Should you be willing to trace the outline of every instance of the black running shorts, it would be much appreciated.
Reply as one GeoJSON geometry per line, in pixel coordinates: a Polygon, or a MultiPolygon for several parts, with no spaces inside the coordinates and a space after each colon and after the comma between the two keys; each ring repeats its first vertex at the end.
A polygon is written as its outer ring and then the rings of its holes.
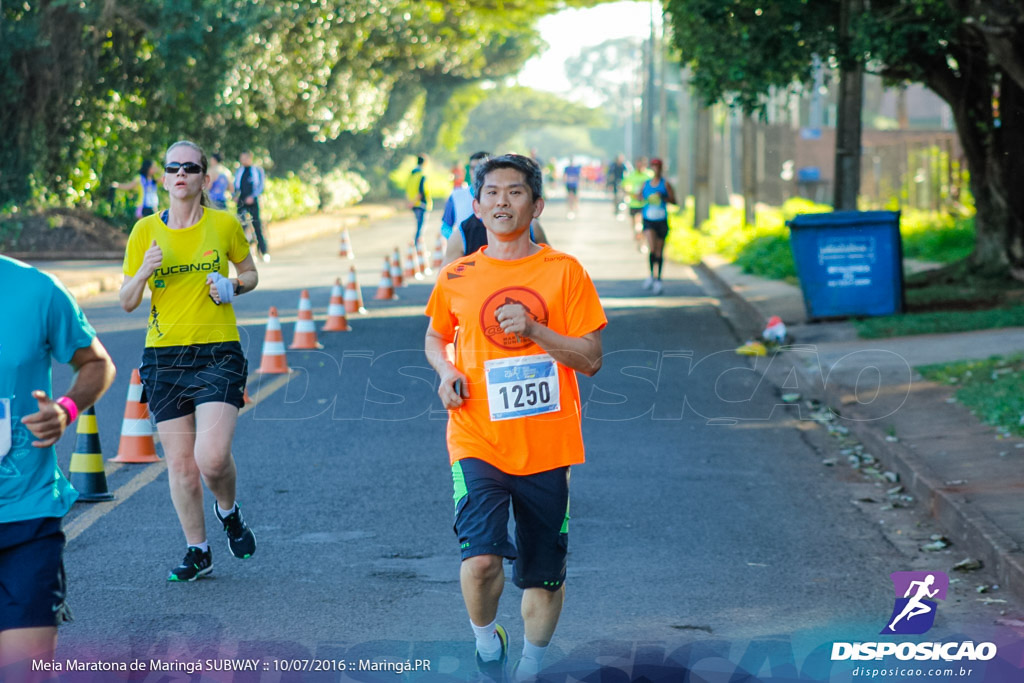
{"type": "Polygon", "coordinates": [[[668,220],[653,220],[643,219],[643,231],[651,230],[654,231],[658,238],[665,239],[669,231],[668,220]]]}
{"type": "Polygon", "coordinates": [[[226,403],[240,408],[244,407],[244,394],[248,365],[238,341],[220,343],[165,347],[148,347],[144,350],[140,373],[143,386],[142,402],[148,402],[150,411],[155,421],[159,422],[193,414],[197,405],[210,402],[226,403]]]}
{"type": "Polygon", "coordinates": [[[553,591],[559,589],[565,581],[568,537],[569,466],[525,476],[510,475],[479,459],[462,459],[452,466],[455,495],[455,531],[459,541],[463,560],[478,555],[498,555],[514,560],[513,582],[520,588],[542,588],[553,591]],[[508,536],[509,502],[511,502],[516,525],[515,545],[508,536]]]}

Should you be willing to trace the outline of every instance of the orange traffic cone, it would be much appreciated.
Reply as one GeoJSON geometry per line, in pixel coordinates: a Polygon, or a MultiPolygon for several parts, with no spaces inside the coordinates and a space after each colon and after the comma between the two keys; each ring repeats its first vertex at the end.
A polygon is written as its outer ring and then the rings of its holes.
{"type": "Polygon", "coordinates": [[[345,303],[343,299],[342,288],[340,278],[337,278],[332,290],[328,310],[328,317],[326,323],[322,329],[323,332],[346,331],[350,331],[345,314],[346,310],[345,303]]]}
{"type": "Polygon", "coordinates": [[[404,286],[402,270],[401,265],[399,248],[395,247],[391,258],[390,275],[391,275],[392,285],[396,290],[404,286]]]}
{"type": "Polygon", "coordinates": [[[421,279],[423,277],[419,274],[415,254],[415,248],[414,243],[410,242],[406,252],[405,258],[403,264],[403,279],[407,281],[414,278],[421,279]]]}
{"type": "Polygon", "coordinates": [[[317,341],[314,320],[308,290],[301,290],[298,310],[298,319],[294,330],[293,341],[289,348],[302,350],[323,349],[322,345],[317,341]]]}
{"type": "Polygon", "coordinates": [[[147,404],[141,402],[143,388],[138,368],[132,370],[117,456],[111,461],[127,463],[152,463],[160,460],[156,453],[153,435],[153,429],[147,404]]]}
{"type": "Polygon", "coordinates": [[[262,351],[261,365],[258,372],[264,374],[287,374],[290,370],[287,363],[282,331],[276,307],[272,306],[269,310],[268,319],[262,351]]]}
{"type": "Polygon", "coordinates": [[[115,497],[108,490],[94,407],[90,406],[79,417],[77,427],[77,440],[75,449],[71,456],[70,469],[70,480],[72,485],[79,493],[78,502],[95,502],[111,500],[115,497]]]}
{"type": "Polygon", "coordinates": [[[395,292],[392,275],[392,265],[388,256],[385,256],[381,277],[377,291],[374,297],[375,300],[395,300],[399,298],[395,292]]]}
{"type": "Polygon", "coordinates": [[[433,273],[430,265],[430,258],[424,246],[422,238],[416,243],[418,260],[419,271],[422,276],[426,276],[433,273]]]}
{"type": "Polygon", "coordinates": [[[347,228],[342,231],[339,250],[339,257],[351,260],[355,258],[351,245],[347,228]]]}
{"type": "Polygon", "coordinates": [[[440,271],[444,260],[445,246],[443,236],[439,233],[436,241],[431,263],[431,268],[435,271],[440,271]]]}
{"type": "Polygon", "coordinates": [[[347,279],[344,294],[344,311],[349,314],[355,313],[366,314],[367,312],[364,305],[360,288],[358,282],[355,268],[352,265],[347,279]]]}

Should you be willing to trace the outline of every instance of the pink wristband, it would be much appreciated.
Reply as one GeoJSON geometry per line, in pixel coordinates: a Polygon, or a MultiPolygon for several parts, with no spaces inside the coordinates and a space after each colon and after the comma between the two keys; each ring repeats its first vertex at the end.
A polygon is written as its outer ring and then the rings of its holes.
{"type": "Polygon", "coordinates": [[[73,423],[79,414],[79,410],[75,402],[70,398],[66,396],[63,396],[54,401],[68,412],[68,424],[73,423]]]}

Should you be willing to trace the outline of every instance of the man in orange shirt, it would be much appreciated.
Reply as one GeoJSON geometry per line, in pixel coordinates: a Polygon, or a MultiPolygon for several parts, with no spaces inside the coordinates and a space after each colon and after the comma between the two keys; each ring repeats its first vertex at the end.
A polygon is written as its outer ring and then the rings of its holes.
{"type": "Polygon", "coordinates": [[[503,556],[514,560],[513,580],[524,592],[521,605],[525,628],[523,658],[517,663],[516,678],[527,679],[536,675],[556,626],[563,605],[567,547],[569,466],[584,462],[579,394],[575,372],[593,376],[602,363],[601,329],[608,323],[592,280],[574,257],[530,241],[529,225],[543,210],[541,171],[531,159],[515,154],[488,159],[479,169],[474,180],[474,211],[487,228],[489,245],[444,267],[425,310],[431,320],[425,338],[426,356],[440,376],[439,396],[449,412],[447,439],[455,491],[455,529],[463,555],[459,581],[476,638],[478,667],[500,680],[504,675],[509,640],[505,631],[495,620],[504,583],[503,556]],[[510,501],[517,521],[515,545],[508,537],[507,527],[510,501]],[[455,342],[454,361],[446,353],[446,345],[455,342]]]}

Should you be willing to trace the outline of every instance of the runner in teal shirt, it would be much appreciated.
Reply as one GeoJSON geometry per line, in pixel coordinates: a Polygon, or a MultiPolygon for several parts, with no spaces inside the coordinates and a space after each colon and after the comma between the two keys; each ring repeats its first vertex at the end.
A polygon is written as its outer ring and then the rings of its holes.
{"type": "Polygon", "coordinates": [[[19,673],[33,659],[52,660],[56,644],[56,627],[67,618],[63,564],[64,537],[59,524],[78,496],[58,467],[54,445],[80,412],[93,404],[109,386],[114,376],[114,365],[72,296],[52,277],[20,261],[0,256],[0,411],[0,589],[0,677],[9,676],[9,680],[23,680],[19,673]],[[51,359],[70,364],[78,371],[65,395],[53,400],[51,359]]]}

